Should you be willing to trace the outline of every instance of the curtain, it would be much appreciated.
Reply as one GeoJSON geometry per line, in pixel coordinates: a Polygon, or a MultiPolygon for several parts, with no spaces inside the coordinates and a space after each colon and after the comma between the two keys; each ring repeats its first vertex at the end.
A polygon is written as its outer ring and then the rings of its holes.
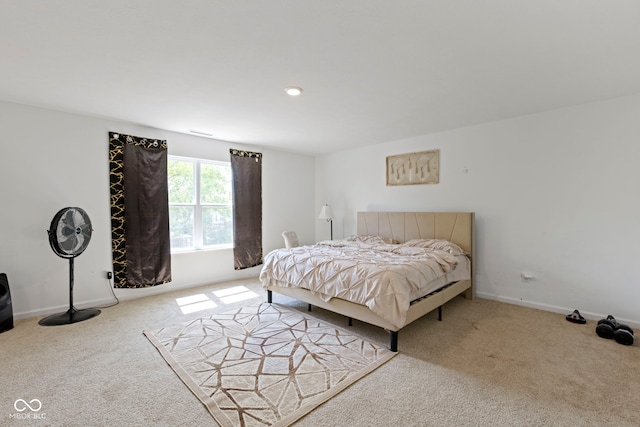
{"type": "Polygon", "coordinates": [[[234,269],[239,270],[261,265],[263,261],[262,246],[262,188],[261,176],[262,154],[252,152],[230,149],[231,161],[233,197],[234,243],[234,269]]]}
{"type": "Polygon", "coordinates": [[[114,288],[140,288],[163,284],[171,281],[171,265],[168,198],[167,155],[167,145],[165,140],[147,139],[113,132],[109,132],[110,182],[112,226],[112,243],[114,288]]]}

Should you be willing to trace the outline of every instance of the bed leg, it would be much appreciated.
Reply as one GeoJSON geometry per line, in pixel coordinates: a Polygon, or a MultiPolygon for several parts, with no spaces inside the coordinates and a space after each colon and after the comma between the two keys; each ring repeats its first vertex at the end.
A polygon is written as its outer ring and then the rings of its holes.
{"type": "Polygon", "coordinates": [[[390,341],[390,349],[393,353],[398,351],[398,331],[389,331],[390,341]]]}
{"type": "Polygon", "coordinates": [[[466,290],[463,295],[464,298],[470,300],[474,299],[473,292],[473,288],[470,288],[466,290]]]}
{"type": "Polygon", "coordinates": [[[267,301],[268,303],[272,303],[272,292],[271,290],[267,290],[267,301]]]}
{"type": "Polygon", "coordinates": [[[438,320],[441,321],[442,321],[442,306],[439,306],[438,309],[438,320]]]}
{"type": "Polygon", "coordinates": [[[352,326],[353,324],[353,319],[350,317],[348,317],[348,326],[352,326]]]}
{"type": "Polygon", "coordinates": [[[310,304],[308,304],[308,311],[311,312],[312,310],[312,305],[310,304]]]}

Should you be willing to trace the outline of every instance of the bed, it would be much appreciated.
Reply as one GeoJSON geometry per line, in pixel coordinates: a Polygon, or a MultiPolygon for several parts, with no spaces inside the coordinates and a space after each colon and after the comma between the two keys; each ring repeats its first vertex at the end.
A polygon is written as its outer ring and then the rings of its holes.
{"type": "Polygon", "coordinates": [[[474,214],[470,212],[357,212],[357,235],[348,239],[320,242],[315,245],[271,251],[266,257],[260,276],[261,284],[267,291],[267,300],[271,304],[275,292],[345,316],[350,320],[355,319],[381,327],[389,332],[391,351],[398,351],[398,332],[405,326],[435,309],[439,310],[439,320],[442,320],[442,305],[460,294],[469,299],[473,298],[473,234],[474,214]],[[380,273],[363,270],[359,264],[351,267],[350,272],[338,273],[351,254],[359,258],[358,252],[363,248],[377,258],[363,264],[379,264],[384,271],[380,273]],[[439,249],[455,248],[449,255],[439,251],[429,256],[428,267],[421,264],[409,265],[406,274],[403,265],[407,259],[412,264],[414,257],[421,257],[423,240],[430,244],[437,243],[439,249]],[[364,277],[381,275],[385,277],[382,290],[378,290],[370,283],[364,283],[365,291],[342,291],[337,288],[336,282],[351,289],[351,281],[362,281],[364,277]],[[321,280],[306,280],[313,275],[319,276],[321,280]],[[439,266],[441,270],[437,275],[434,265],[439,266]],[[340,273],[339,281],[333,278],[340,273]],[[292,276],[286,271],[296,271],[292,276]],[[386,255],[391,252],[396,255],[386,255]]]}

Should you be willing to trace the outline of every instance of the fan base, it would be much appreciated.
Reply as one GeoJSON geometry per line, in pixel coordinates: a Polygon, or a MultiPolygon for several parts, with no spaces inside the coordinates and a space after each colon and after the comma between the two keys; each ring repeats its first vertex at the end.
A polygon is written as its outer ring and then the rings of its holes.
{"type": "Polygon", "coordinates": [[[91,308],[87,309],[78,310],[74,308],[64,313],[57,314],[49,316],[40,320],[39,324],[43,326],[52,326],[70,324],[90,319],[100,314],[101,312],[100,310],[91,308]]]}

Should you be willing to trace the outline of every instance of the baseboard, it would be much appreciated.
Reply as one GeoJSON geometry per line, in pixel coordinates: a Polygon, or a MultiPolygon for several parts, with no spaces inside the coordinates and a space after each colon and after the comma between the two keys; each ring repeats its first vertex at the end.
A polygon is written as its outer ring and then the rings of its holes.
{"type": "MultiPolygon", "coordinates": [[[[551,312],[563,314],[570,314],[577,307],[563,307],[540,303],[533,301],[526,301],[515,298],[495,295],[476,291],[475,296],[486,299],[522,306],[541,310],[551,312]]],[[[586,312],[580,309],[580,314],[587,319],[595,321],[606,318],[607,314],[600,313],[586,312]]],[[[640,328],[640,320],[632,319],[616,318],[619,322],[630,326],[633,328],[640,328]]]]}
{"type": "MultiPolygon", "coordinates": [[[[68,302],[66,305],[62,306],[50,307],[43,309],[17,313],[14,313],[14,320],[18,320],[42,316],[47,316],[52,314],[63,313],[69,310],[68,302]]],[[[115,299],[113,297],[83,302],[78,304],[74,302],[74,306],[78,309],[93,308],[100,308],[111,305],[115,303],[115,299]]]]}
{"type": "MultiPolygon", "coordinates": [[[[222,279],[214,282],[210,281],[206,282],[176,284],[172,283],[145,288],[127,288],[113,289],[119,301],[126,301],[151,296],[177,291],[222,283],[251,279],[255,276],[249,276],[245,278],[230,278],[226,280],[222,279]]],[[[20,320],[34,317],[47,316],[53,314],[66,312],[69,308],[68,302],[65,306],[48,307],[41,309],[23,312],[13,313],[14,320],[20,320]]],[[[117,301],[111,296],[109,297],[86,301],[74,301],[74,306],[79,309],[90,308],[104,308],[113,304],[117,301]]]]}
{"type": "MultiPolygon", "coordinates": [[[[571,313],[575,308],[564,307],[528,301],[481,292],[475,291],[475,297],[491,300],[562,314],[571,313]]],[[[118,299],[122,301],[135,299],[164,293],[214,284],[211,281],[206,283],[199,283],[187,284],[160,289],[162,286],[151,288],[136,289],[116,290],[118,299]],[[134,291],[127,295],[122,293],[126,293],[134,291]]],[[[33,317],[50,315],[67,311],[70,306],[66,305],[26,312],[14,313],[14,320],[19,320],[33,317]]],[[[89,301],[85,301],[78,304],[73,305],[80,309],[85,308],[98,308],[110,305],[115,303],[114,297],[106,298],[89,301]]],[[[603,318],[606,318],[607,314],[600,313],[586,312],[580,310],[580,314],[587,319],[596,321],[603,318]]],[[[619,322],[626,324],[634,328],[640,328],[640,320],[620,318],[616,317],[619,322]]],[[[242,279],[232,279],[235,280],[244,280],[242,279]]]]}

